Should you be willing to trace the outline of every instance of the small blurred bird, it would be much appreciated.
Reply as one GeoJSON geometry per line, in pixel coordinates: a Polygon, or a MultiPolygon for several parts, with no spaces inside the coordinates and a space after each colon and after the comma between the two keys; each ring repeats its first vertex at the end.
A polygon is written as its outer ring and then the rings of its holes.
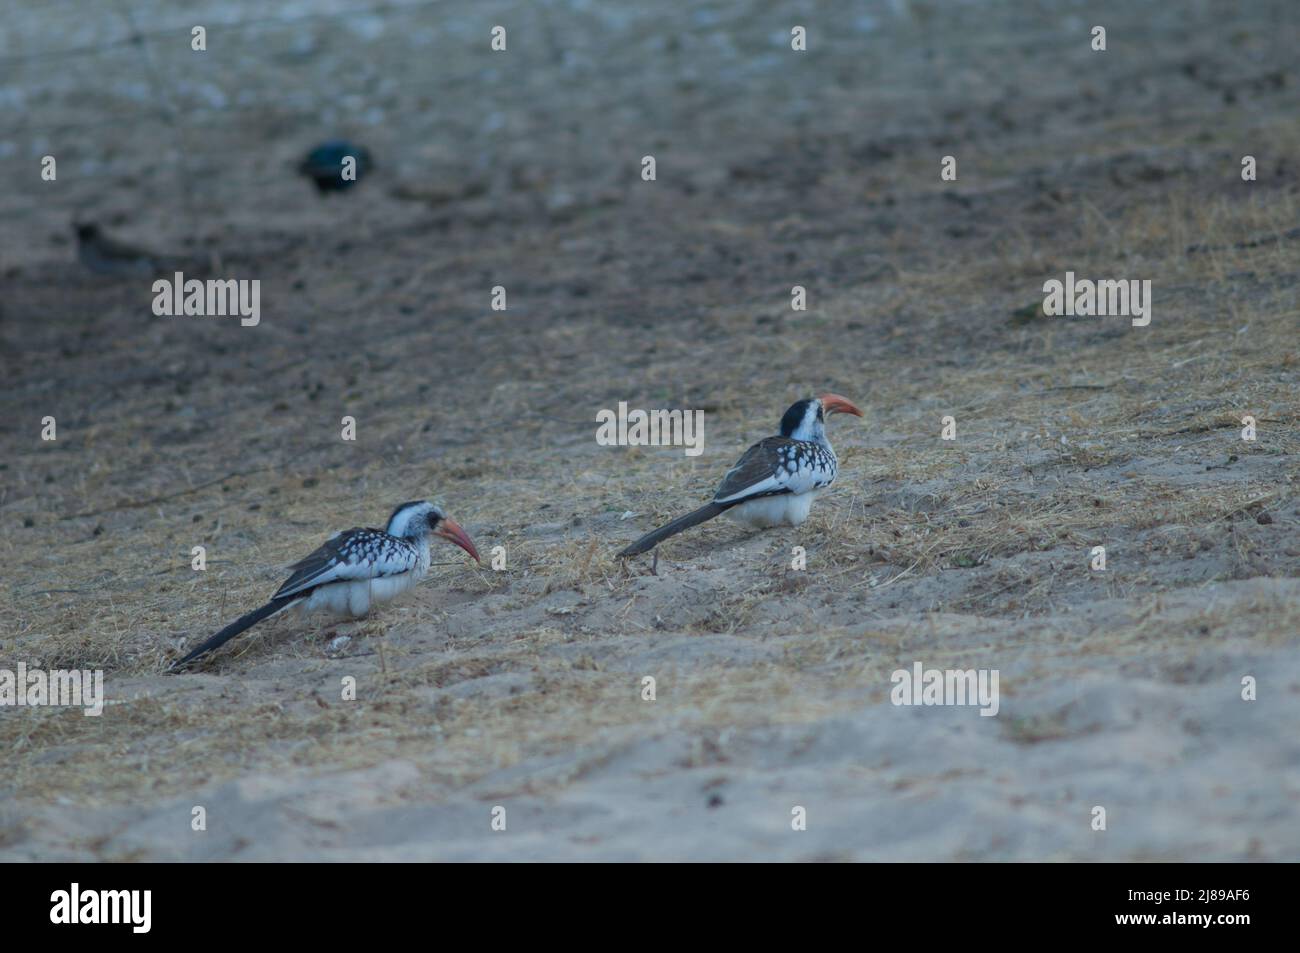
{"type": "Polygon", "coordinates": [[[149,276],[173,267],[180,259],[157,254],[110,238],[93,222],[74,223],[78,248],[78,257],[82,265],[91,271],[100,274],[124,276],[149,276]]]}
{"type": "Polygon", "coordinates": [[[342,191],[352,187],[375,167],[368,149],[344,139],[336,139],[324,142],[312,149],[299,166],[298,171],[312,180],[321,194],[334,191],[342,191]],[[354,159],[354,165],[349,163],[350,168],[345,168],[345,159],[354,159]]]}

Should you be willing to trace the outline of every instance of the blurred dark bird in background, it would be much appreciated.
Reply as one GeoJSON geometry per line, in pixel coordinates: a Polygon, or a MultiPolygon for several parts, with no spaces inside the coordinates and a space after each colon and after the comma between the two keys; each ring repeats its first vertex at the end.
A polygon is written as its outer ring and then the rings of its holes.
{"type": "Polygon", "coordinates": [[[298,171],[312,180],[321,194],[334,191],[342,191],[352,187],[366,175],[374,166],[370,153],[365,147],[343,139],[334,139],[322,143],[311,150],[299,166],[298,171]],[[355,178],[344,178],[344,160],[349,157],[355,160],[355,178]]]}
{"type": "Polygon", "coordinates": [[[184,258],[162,255],[135,247],[107,236],[98,225],[92,222],[75,222],[74,227],[76,233],[78,258],[83,266],[94,273],[121,276],[149,276],[184,264],[184,258]]]}

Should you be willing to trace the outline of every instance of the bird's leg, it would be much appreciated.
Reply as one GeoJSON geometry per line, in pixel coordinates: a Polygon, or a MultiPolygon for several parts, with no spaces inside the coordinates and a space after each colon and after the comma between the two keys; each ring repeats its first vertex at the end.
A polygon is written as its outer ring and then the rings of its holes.
{"type": "Polygon", "coordinates": [[[384,626],[376,616],[368,615],[356,622],[358,634],[364,635],[368,638],[375,637],[383,638],[384,626]]]}
{"type": "Polygon", "coordinates": [[[386,678],[388,671],[386,648],[385,628],[381,621],[373,614],[369,613],[357,622],[359,632],[364,633],[368,640],[374,638],[376,649],[380,661],[381,671],[386,678]]]}
{"type": "Polygon", "coordinates": [[[652,565],[650,570],[651,574],[657,576],[657,572],[658,552],[656,547],[653,553],[652,565]]]}

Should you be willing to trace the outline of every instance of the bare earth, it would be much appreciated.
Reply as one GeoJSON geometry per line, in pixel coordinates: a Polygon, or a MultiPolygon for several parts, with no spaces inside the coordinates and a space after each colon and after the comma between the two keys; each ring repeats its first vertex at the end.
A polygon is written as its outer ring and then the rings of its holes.
{"type": "Polygon", "coordinates": [[[0,860],[562,859],[577,860],[1300,860],[1300,230],[1299,44],[1295,4],[830,3],[415,3],[335,18],[356,0],[282,5],[226,0],[203,54],[189,51],[191,16],[170,3],[133,3],[134,21],[55,0],[7,13],[0,49],[0,277],[0,593],[0,667],[103,668],[110,703],[98,719],[73,710],[0,708],[0,860]],[[182,677],[160,674],[177,653],[267,598],[292,562],[339,528],[380,524],[397,502],[437,498],[506,569],[473,566],[449,546],[419,591],[359,624],[274,620],[182,677]],[[828,422],[842,474],[802,528],[754,534],[719,519],[624,567],[612,554],[641,533],[706,501],[725,469],[798,398],[832,390],[868,411],[828,422]],[[262,281],[262,320],[153,317],[149,280],[89,275],[74,259],[71,220],[92,217],[119,238],[203,260],[198,270],[262,281]],[[618,405],[705,410],[705,453],[596,445],[596,411],[618,405]],[[1065,275],[1152,281],[1153,321],[1042,316],[1042,282],[1065,275]],[[891,672],[926,667],[1000,671],[1000,712],[890,704],[891,672]],[[292,168],[307,146],[341,132],[370,146],[379,168],[351,194],[320,200],[292,168]],[[508,26],[508,53],[488,51],[492,25],[508,26]],[[809,52],[788,50],[794,23],[808,27],[809,52]],[[1107,52],[1088,49],[1092,24],[1108,26],[1107,52]],[[58,157],[57,182],[39,180],[44,154],[58,157]],[[489,310],[493,285],[508,289],[508,311],[489,310]],[[1241,181],[1241,156],[1257,157],[1258,181],[1241,181]],[[808,311],[790,309],[791,286],[808,288],[808,311]],[[944,155],[957,157],[958,181],[939,180],[944,155]],[[645,154],[658,159],[657,182],[639,179],[645,154]],[[342,416],[356,417],[357,441],[339,440],[342,416]],[[45,415],[57,418],[58,441],[39,440],[45,415]],[[190,570],[194,545],[207,547],[208,570],[190,570]],[[1106,572],[1089,568],[1093,546],[1106,547],[1106,572]]]}

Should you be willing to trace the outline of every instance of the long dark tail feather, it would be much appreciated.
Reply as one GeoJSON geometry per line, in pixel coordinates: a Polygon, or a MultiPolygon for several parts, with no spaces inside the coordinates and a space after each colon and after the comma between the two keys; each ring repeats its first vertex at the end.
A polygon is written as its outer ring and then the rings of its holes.
{"type": "Polygon", "coordinates": [[[298,600],[296,596],[292,598],[274,599],[260,608],[241,617],[218,632],[170,667],[169,673],[178,671],[200,657],[216,649],[259,622],[283,610],[298,600]]]}
{"type": "Polygon", "coordinates": [[[645,535],[618,553],[619,558],[626,558],[638,555],[651,549],[664,540],[674,535],[717,516],[727,509],[727,505],[712,502],[645,535]]]}

